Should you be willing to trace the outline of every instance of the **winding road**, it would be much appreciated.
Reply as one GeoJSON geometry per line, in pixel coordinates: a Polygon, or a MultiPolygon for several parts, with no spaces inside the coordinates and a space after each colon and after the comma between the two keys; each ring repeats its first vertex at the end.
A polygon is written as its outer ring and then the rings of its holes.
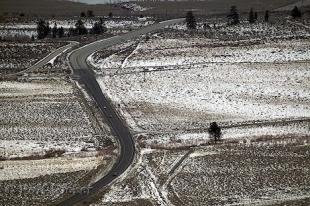
{"type": "Polygon", "coordinates": [[[90,198],[97,194],[102,189],[123,173],[124,173],[131,164],[134,158],[135,152],[135,145],[129,130],[127,126],[118,115],[112,104],[110,103],[108,99],[103,93],[95,77],[95,74],[87,63],[87,58],[93,53],[108,47],[122,43],[129,40],[135,39],[142,35],[161,29],[167,26],[182,22],[186,19],[176,19],[165,21],[142,28],[139,30],[127,33],[123,35],[111,37],[111,38],[100,40],[84,46],[73,51],[69,57],[70,64],[73,70],[73,76],[86,88],[88,93],[92,96],[101,110],[113,133],[118,139],[120,147],[120,153],[118,159],[108,174],[90,186],[88,193],[78,193],[67,199],[57,204],[59,206],[65,206],[74,205],[80,203],[87,205],[90,198]]]}

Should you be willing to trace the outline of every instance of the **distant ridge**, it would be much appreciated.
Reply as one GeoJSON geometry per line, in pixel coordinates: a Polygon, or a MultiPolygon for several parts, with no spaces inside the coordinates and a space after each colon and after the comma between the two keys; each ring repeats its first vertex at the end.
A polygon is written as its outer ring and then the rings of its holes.
{"type": "Polygon", "coordinates": [[[310,0],[299,0],[298,2],[284,6],[285,7],[281,7],[275,10],[278,11],[284,11],[291,10],[296,6],[300,8],[303,7],[309,7],[310,5],[310,0]]]}
{"type": "MultiPolygon", "coordinates": [[[[89,4],[101,4],[110,3],[110,0],[69,0],[67,1],[77,2],[89,4]]],[[[116,0],[111,0],[112,3],[117,2],[119,1],[116,0]]]]}
{"type": "MultiPolygon", "coordinates": [[[[23,13],[27,15],[44,16],[79,16],[82,11],[93,10],[95,15],[107,15],[110,11],[115,16],[141,15],[139,14],[158,16],[168,18],[183,17],[188,10],[192,10],[199,15],[207,15],[227,13],[232,5],[236,5],[240,12],[248,12],[250,8],[254,8],[257,11],[276,10],[300,1],[298,0],[258,0],[254,1],[244,0],[199,0],[192,0],[186,1],[182,0],[172,1],[164,1],[166,0],[158,1],[150,0],[130,1],[131,3],[135,3],[145,8],[151,8],[145,11],[131,11],[118,4],[101,4],[93,5],[70,1],[68,0],[0,0],[0,14],[7,13],[11,14],[14,13],[16,14],[23,13]]],[[[123,0],[117,0],[117,2],[121,2],[123,0]]],[[[303,1],[307,2],[310,0],[305,0],[303,1]]],[[[92,0],[95,1],[99,0],[92,0]]]]}
{"type": "Polygon", "coordinates": [[[295,3],[300,0],[192,0],[186,1],[182,0],[170,1],[161,0],[161,1],[146,0],[142,0],[137,2],[138,4],[145,8],[149,7],[154,9],[147,11],[150,13],[158,14],[160,13],[162,14],[167,13],[168,17],[170,14],[183,13],[183,15],[186,11],[191,10],[195,12],[193,13],[205,15],[222,14],[227,14],[229,11],[231,6],[233,5],[237,6],[238,11],[247,13],[252,8],[257,11],[265,12],[263,11],[267,10],[271,11],[287,5],[295,3]]]}
{"type": "Polygon", "coordinates": [[[80,15],[81,11],[93,10],[96,15],[108,15],[109,12],[112,12],[116,14],[126,14],[126,10],[121,9],[113,6],[104,4],[98,5],[90,5],[82,3],[65,0],[0,0],[0,14],[9,13],[9,14],[16,13],[25,13],[26,15],[51,16],[53,15],[58,16],[69,16],[80,15]]]}

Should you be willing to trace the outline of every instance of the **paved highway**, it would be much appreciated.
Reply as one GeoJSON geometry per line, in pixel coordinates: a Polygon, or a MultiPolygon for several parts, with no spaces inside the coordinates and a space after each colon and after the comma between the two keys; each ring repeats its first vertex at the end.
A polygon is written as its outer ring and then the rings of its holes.
{"type": "Polygon", "coordinates": [[[117,161],[108,174],[90,186],[88,193],[78,193],[56,205],[59,206],[66,206],[86,203],[93,196],[119,176],[126,171],[126,170],[131,164],[134,158],[135,150],[134,142],[127,126],[118,115],[113,106],[104,95],[95,77],[94,73],[88,65],[86,61],[88,56],[95,52],[111,46],[119,44],[129,40],[135,39],[142,35],[164,28],[166,26],[182,22],[185,20],[183,19],[173,19],[142,28],[139,30],[127,33],[123,35],[113,37],[97,41],[82,47],[72,52],[69,59],[75,77],[78,77],[78,81],[85,86],[88,92],[94,99],[101,110],[114,134],[118,139],[120,147],[120,153],[117,161]]]}

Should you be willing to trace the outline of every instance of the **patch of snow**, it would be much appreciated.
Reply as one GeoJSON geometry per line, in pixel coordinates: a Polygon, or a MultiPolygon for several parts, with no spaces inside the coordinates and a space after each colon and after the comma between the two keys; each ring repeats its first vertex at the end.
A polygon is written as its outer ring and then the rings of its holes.
{"type": "Polygon", "coordinates": [[[4,82],[0,82],[0,88],[1,94],[0,92],[0,97],[9,96],[32,96],[40,94],[43,95],[64,94],[70,94],[73,92],[73,88],[66,83],[62,82],[58,82],[53,84],[40,83],[36,83],[30,82],[32,83],[22,82],[8,82],[2,81],[4,82]]]}
{"type": "Polygon", "coordinates": [[[20,160],[8,161],[1,161],[0,164],[1,169],[0,170],[0,181],[8,180],[23,179],[33,178],[41,176],[54,174],[57,173],[65,173],[79,171],[89,171],[96,168],[102,161],[100,157],[89,157],[85,158],[57,158],[40,160],[18,161],[20,160]]]}
{"type": "Polygon", "coordinates": [[[63,51],[49,61],[48,64],[54,65],[55,60],[61,55],[66,52],[69,48],[64,50],[63,51]]]}
{"type": "Polygon", "coordinates": [[[136,3],[130,2],[124,2],[117,4],[119,5],[123,8],[126,8],[127,9],[135,12],[140,11],[145,11],[150,9],[151,8],[146,8],[141,6],[136,3]]]}

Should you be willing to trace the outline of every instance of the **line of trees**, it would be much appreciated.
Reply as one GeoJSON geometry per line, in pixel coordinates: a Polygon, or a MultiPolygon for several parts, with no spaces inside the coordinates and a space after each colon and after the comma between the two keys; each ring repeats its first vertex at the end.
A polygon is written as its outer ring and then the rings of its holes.
{"type": "MultiPolygon", "coordinates": [[[[231,6],[230,12],[227,16],[229,26],[230,25],[236,25],[240,23],[240,16],[238,10],[236,6],[231,6]]],[[[187,27],[189,30],[193,30],[196,29],[197,25],[196,20],[194,16],[192,11],[188,11],[186,15],[186,23],[187,27]]],[[[254,10],[252,7],[249,12],[248,22],[252,24],[258,21],[258,12],[254,11],[254,10]]],[[[296,5],[293,10],[291,12],[291,16],[294,18],[298,18],[302,17],[302,13],[296,5]]],[[[266,10],[264,16],[264,20],[265,22],[269,22],[270,14],[269,10],[266,10]]],[[[204,27],[206,27],[205,24],[204,27]]]]}
{"type": "Polygon", "coordinates": [[[56,23],[55,23],[53,28],[52,29],[52,37],[55,38],[57,37],[62,38],[64,35],[64,29],[65,28],[61,27],[58,28],[56,23]]]}
{"type": "MultiPolygon", "coordinates": [[[[89,30],[85,27],[84,22],[80,19],[76,22],[75,27],[70,27],[67,33],[67,36],[73,36],[91,34],[100,34],[104,33],[108,30],[107,29],[104,22],[102,18],[100,18],[99,21],[95,22],[90,30],[89,30]]],[[[56,23],[54,24],[53,28],[51,28],[48,21],[40,20],[37,23],[37,29],[38,39],[43,39],[50,35],[51,35],[52,38],[61,38],[65,36],[65,32],[63,27],[58,27],[56,23]]]]}
{"type": "Polygon", "coordinates": [[[81,12],[80,16],[83,18],[87,16],[88,17],[94,17],[95,16],[93,11],[92,10],[88,10],[87,13],[83,12],[81,12]]]}
{"type": "MultiPolygon", "coordinates": [[[[228,24],[231,25],[236,25],[240,23],[240,16],[236,6],[232,6],[230,10],[230,12],[228,16],[227,15],[228,20],[228,24]]],[[[249,23],[254,23],[258,21],[258,14],[252,7],[249,12],[249,16],[248,19],[249,23]]],[[[269,22],[269,16],[270,18],[269,10],[267,10],[265,11],[264,20],[265,22],[269,22]]]]}
{"type": "MultiPolygon", "coordinates": [[[[240,16],[236,6],[232,6],[230,10],[230,12],[227,17],[228,19],[228,24],[231,25],[236,25],[240,23],[240,16]]],[[[186,23],[187,27],[189,30],[193,30],[196,29],[197,25],[196,20],[194,16],[192,11],[188,11],[186,15],[186,23]]],[[[255,23],[258,19],[258,13],[253,10],[253,8],[251,8],[249,14],[249,16],[248,21],[251,23],[255,23]]],[[[265,19],[264,17],[265,22],[268,22],[269,20],[269,13],[268,9],[265,13],[265,19]]]]}
{"type": "MultiPolygon", "coordinates": [[[[240,23],[240,19],[238,11],[236,6],[232,6],[230,10],[230,12],[228,16],[227,15],[229,25],[235,25],[240,23]]],[[[248,19],[249,23],[253,23],[257,22],[258,18],[258,13],[251,8],[250,10],[248,19]]],[[[293,10],[291,12],[291,16],[294,18],[298,18],[302,17],[302,13],[296,5],[293,10]]],[[[269,22],[270,14],[269,10],[267,10],[265,11],[264,20],[265,22],[269,22]]]]}

